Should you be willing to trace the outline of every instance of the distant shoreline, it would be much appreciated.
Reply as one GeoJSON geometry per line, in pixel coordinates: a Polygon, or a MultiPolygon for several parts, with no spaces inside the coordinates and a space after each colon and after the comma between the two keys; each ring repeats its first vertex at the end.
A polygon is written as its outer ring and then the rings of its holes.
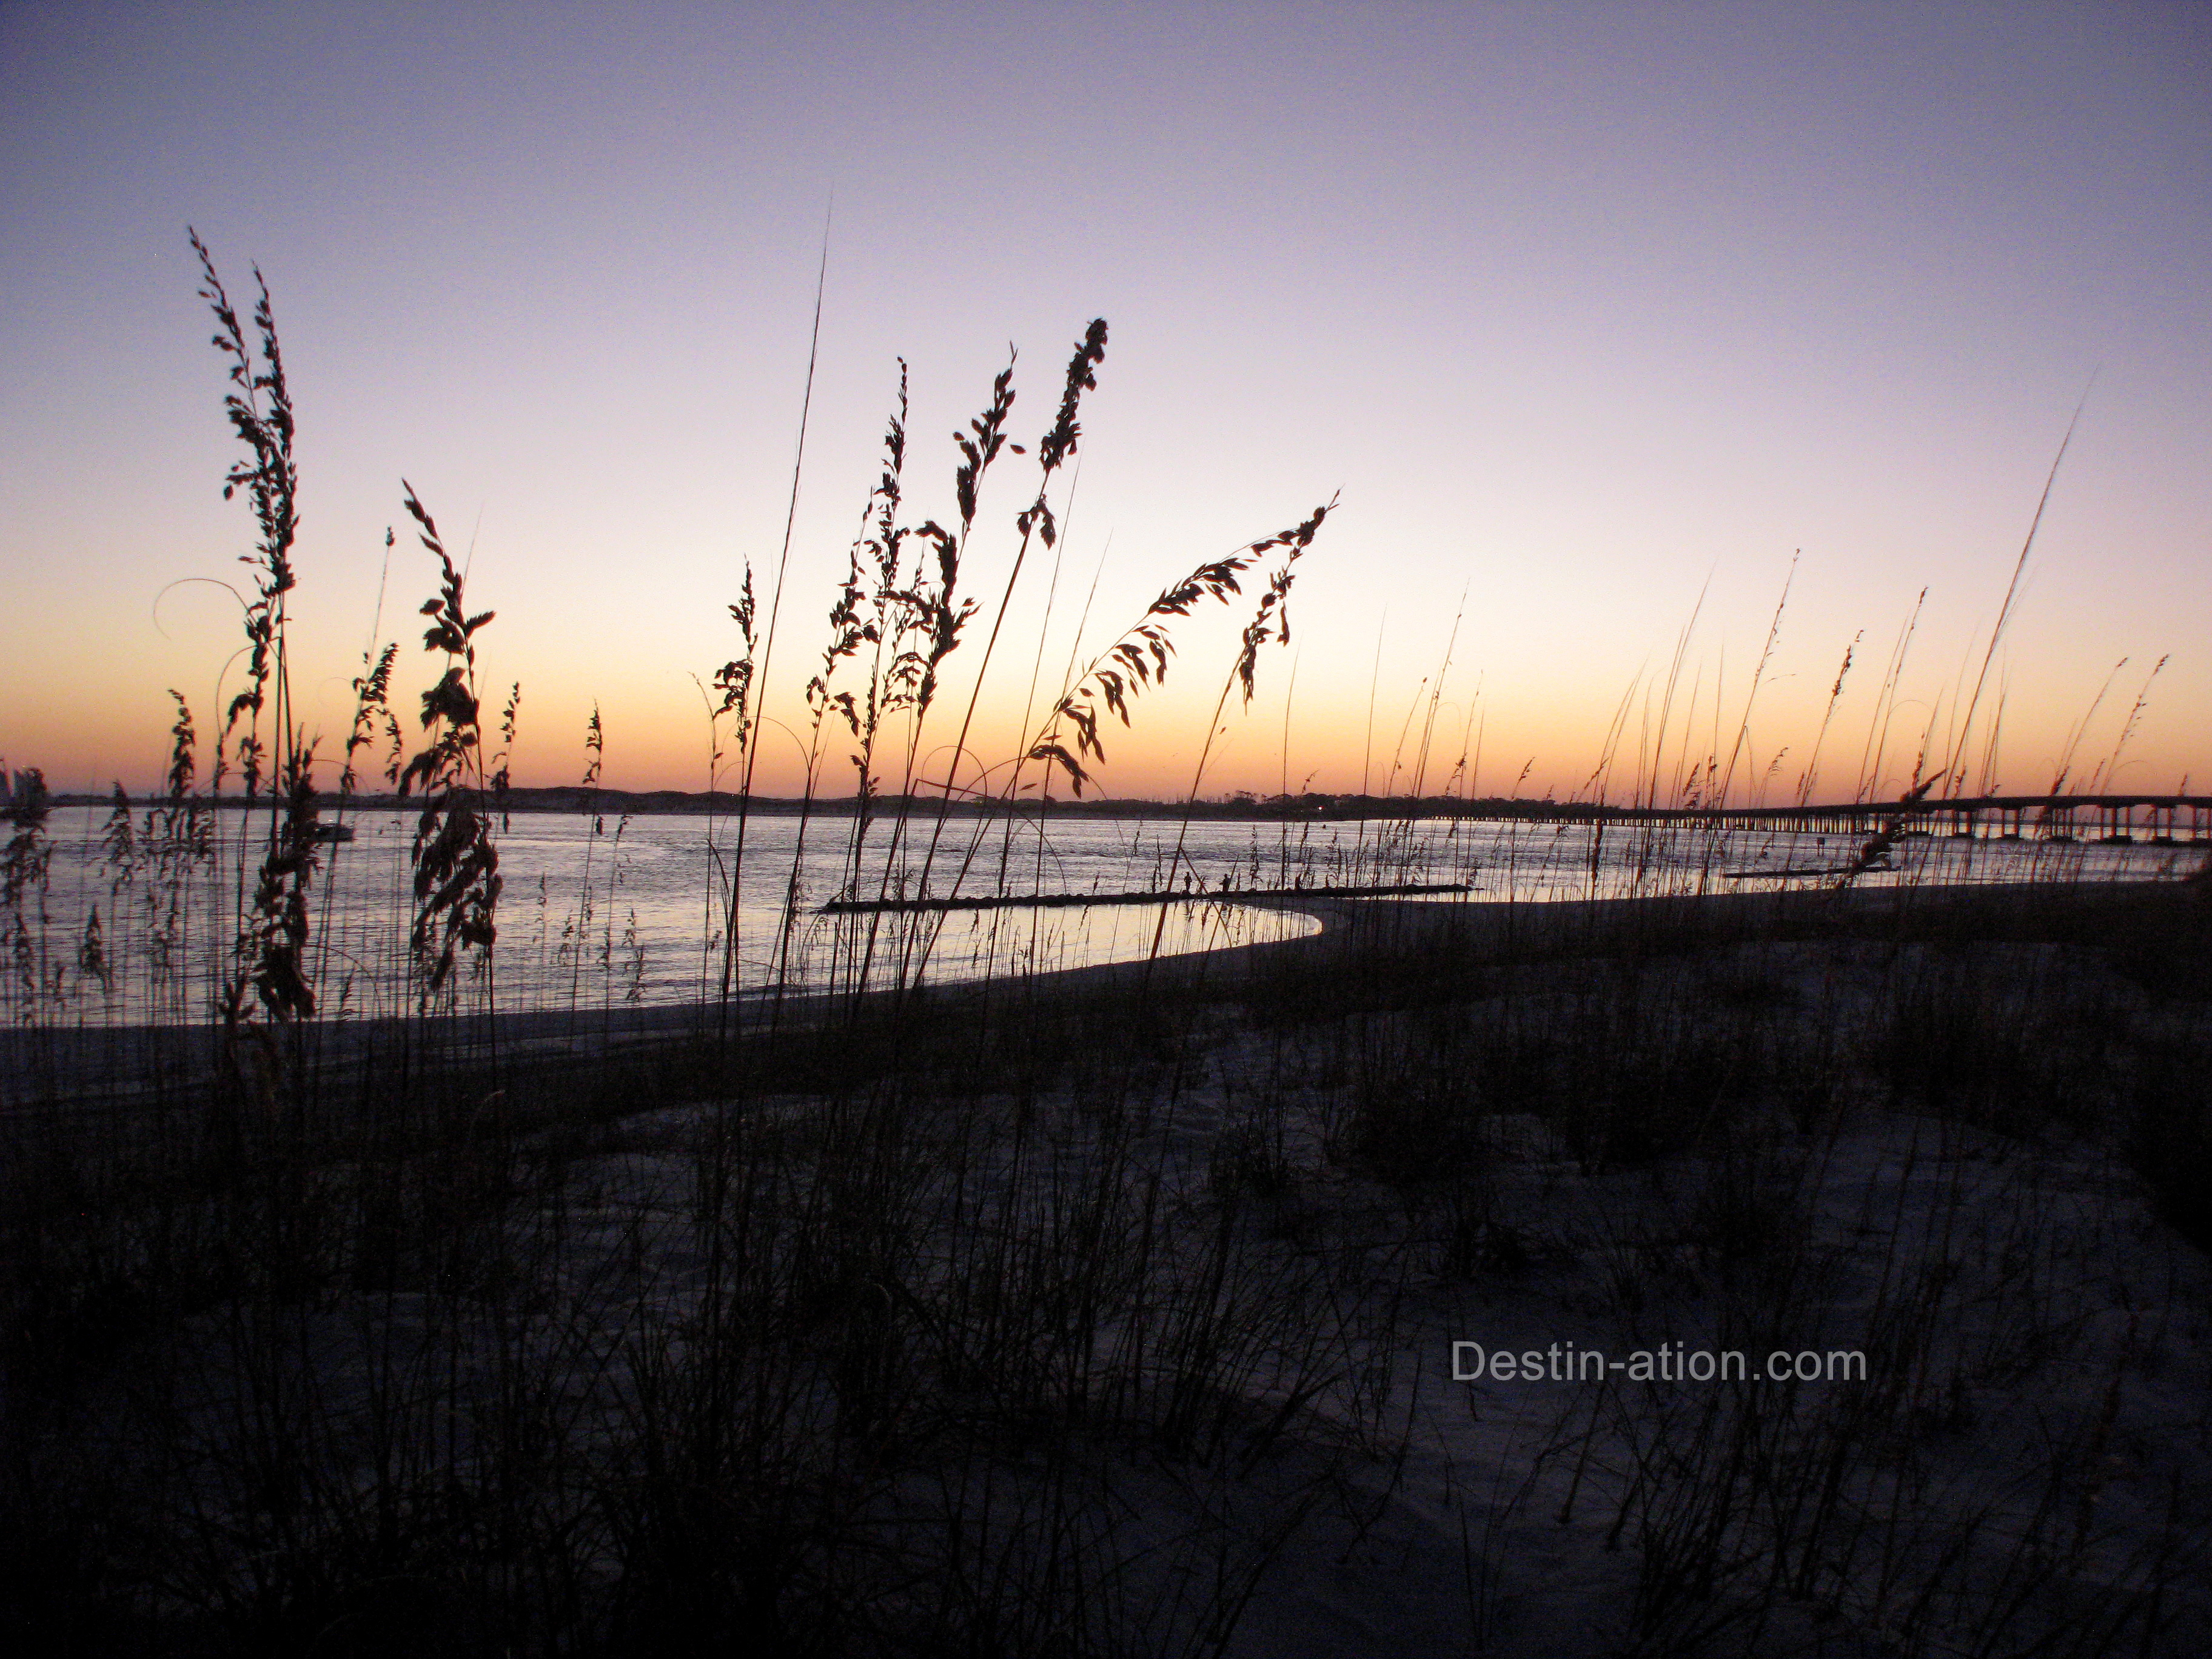
{"type": "MultiPolygon", "coordinates": [[[[1437,817],[1544,819],[1589,810],[1544,800],[1424,799],[1308,795],[1286,800],[1244,798],[1193,802],[1127,798],[970,800],[935,796],[877,795],[870,803],[871,815],[880,817],[988,817],[1036,816],[1139,819],[1198,818],[1273,823],[1437,817]]],[[[736,816],[740,799],[733,794],[669,790],[640,791],[562,786],[511,789],[494,805],[499,812],[613,816],[736,816]]],[[[854,797],[786,798],[754,795],[748,810],[757,816],[852,817],[860,805],[854,797]]],[[[386,793],[317,796],[324,813],[420,811],[422,797],[386,793]]],[[[265,793],[251,799],[239,794],[198,798],[199,805],[223,811],[265,808],[271,798],[265,793]]],[[[55,807],[108,807],[114,794],[74,792],[49,797],[55,807]]],[[[167,796],[150,793],[129,796],[134,810],[162,807],[167,796]]]]}
{"type": "MultiPolygon", "coordinates": [[[[877,795],[870,802],[871,815],[884,818],[1038,817],[1135,820],[1189,819],[1286,824],[1439,818],[1632,826],[1707,821],[1741,827],[1817,828],[1838,836],[1869,832],[1899,811],[1900,803],[1882,801],[1719,808],[1628,806],[1612,803],[1519,798],[1398,797],[1309,793],[1295,796],[1232,795],[1222,799],[1184,802],[1133,798],[976,799],[895,794],[877,795]]],[[[2212,826],[2212,796],[2147,793],[2071,797],[1986,797],[1928,802],[1903,814],[1918,825],[1937,821],[1971,821],[1979,813],[2022,815],[2038,803],[2058,802],[2063,812],[2052,839],[2072,839],[2074,812],[2189,811],[2192,822],[2181,827],[2171,817],[2161,844],[2199,842],[2212,826]]],[[[605,817],[683,815],[735,817],[739,796],[671,790],[641,791],[559,786],[513,789],[484,799],[499,813],[553,813],[605,817]]],[[[746,808],[750,814],[850,818],[860,807],[855,797],[786,798],[754,795],[746,808]]],[[[419,811],[422,799],[387,793],[317,796],[324,812],[419,811]]],[[[197,796],[198,805],[225,811],[264,808],[271,796],[197,796]]],[[[102,808],[113,805],[114,794],[75,792],[49,796],[56,807],[102,808]]],[[[127,796],[134,811],[163,807],[169,797],[150,793],[127,796]]],[[[2039,840],[2048,824],[2028,825],[2015,817],[2014,830],[2033,828],[2039,840]]]]}

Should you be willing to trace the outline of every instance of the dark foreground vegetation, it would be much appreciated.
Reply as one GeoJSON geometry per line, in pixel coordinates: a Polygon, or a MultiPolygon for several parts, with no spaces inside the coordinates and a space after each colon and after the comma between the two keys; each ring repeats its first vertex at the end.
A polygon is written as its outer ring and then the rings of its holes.
{"type": "MultiPolygon", "coordinates": [[[[738,654],[702,684],[711,758],[697,1006],[641,1010],[581,997],[595,913],[610,962],[619,826],[595,878],[605,731],[593,713],[575,805],[588,816],[564,1007],[517,1012],[495,970],[519,686],[489,717],[479,611],[422,501],[402,502],[434,572],[418,727],[400,719],[397,642],[366,653],[344,746],[321,753],[290,693],[286,616],[296,593],[295,420],[266,290],[243,319],[195,238],[255,530],[240,666],[199,789],[200,728],[178,696],[166,793],[145,816],[118,786],[82,916],[58,915],[43,779],[14,774],[0,815],[0,1628],[36,1654],[1044,1656],[1370,1653],[2195,1656],[2211,1650],[2212,917],[2202,882],[1852,892],[1966,776],[1978,683],[1942,767],[1876,808],[1889,716],[1870,727],[1852,810],[1866,839],[1821,892],[1700,898],[1719,855],[1637,868],[1639,897],[1575,906],[1359,901],[1312,888],[1407,883],[1395,830],[1288,901],[1331,916],[1317,939],[1164,958],[1061,975],[1023,969],[949,989],[927,970],[944,903],[1008,879],[969,807],[1092,789],[1108,737],[1176,659],[1170,629],[1202,607],[1247,606],[1208,734],[1286,629],[1293,572],[1331,508],[1191,571],[1057,685],[1030,665],[1037,719],[1009,759],[963,778],[924,776],[922,756],[961,755],[1023,562],[1058,556],[1054,507],[1106,326],[1078,342],[994,608],[969,597],[984,476],[1010,442],[1012,367],[955,441],[954,513],[916,520],[907,498],[904,386],[803,710],[807,784],[780,919],[742,901],[754,758],[785,574],[732,584],[738,654]],[[344,819],[377,769],[416,808],[407,907],[361,937],[330,926],[344,819]],[[814,969],[794,952],[809,830],[842,848],[836,925],[814,969]],[[1699,1376],[1690,1354],[1844,1358],[1843,1374],[1699,1376]],[[1560,1349],[1680,1363],[1532,1379],[1560,1349]],[[963,711],[938,690],[970,622],[982,643],[963,711]],[[1519,1375],[1455,1377],[1461,1344],[1525,1358],[1519,1375]],[[829,827],[820,777],[851,763],[857,794],[829,827]],[[356,969],[388,991],[349,1010],[356,969]]],[[[1674,744],[1670,682],[1634,797],[1693,817],[1728,805],[1736,753],[1674,744]]],[[[1428,777],[1437,698],[1385,775],[1428,777]]],[[[1181,837],[1152,887],[1194,884],[1181,837]]]]}
{"type": "Polygon", "coordinates": [[[817,1006],[589,1057],[424,1052],[327,1071],[281,1097],[182,1073],[127,1104],[9,1103],[0,1565],[9,1627],[31,1652],[1046,1654],[1470,1652],[2187,1655],[2206,1650],[2212,1215],[2212,913],[2187,885],[1509,907],[1347,907],[1327,935],[1236,955],[817,1006]],[[1452,1344],[1862,1351],[1863,1382],[1453,1382],[1452,1344]]]}

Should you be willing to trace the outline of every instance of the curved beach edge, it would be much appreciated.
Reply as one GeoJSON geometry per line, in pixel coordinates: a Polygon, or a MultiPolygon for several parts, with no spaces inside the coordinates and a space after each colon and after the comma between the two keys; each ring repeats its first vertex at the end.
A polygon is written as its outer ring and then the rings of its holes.
{"type": "MultiPolygon", "coordinates": [[[[976,981],[936,981],[908,994],[908,1005],[947,1011],[979,1001],[994,1006],[1141,994],[1192,1000],[1265,1001],[1270,978],[1322,975],[1405,952],[1444,952],[1463,958],[1693,947],[1869,929],[2083,932],[2105,910],[2212,901],[2212,885],[2189,878],[2151,881],[2030,883],[1711,892],[1558,901],[1328,897],[1307,893],[1239,895],[1229,903],[1307,916],[1317,927],[1302,937],[976,981]]],[[[325,1068],[405,1052],[437,1063],[580,1063],[665,1045],[817,1029],[836,1017],[884,1015],[897,1007],[898,993],[886,989],[853,997],[830,993],[752,994],[727,1003],[695,1002],[401,1019],[314,1022],[300,1029],[325,1068]]],[[[215,1060],[219,1032],[204,1025],[12,1029],[0,1034],[0,1069],[9,1079],[0,1111],[143,1097],[159,1079],[204,1076],[215,1060]]]]}

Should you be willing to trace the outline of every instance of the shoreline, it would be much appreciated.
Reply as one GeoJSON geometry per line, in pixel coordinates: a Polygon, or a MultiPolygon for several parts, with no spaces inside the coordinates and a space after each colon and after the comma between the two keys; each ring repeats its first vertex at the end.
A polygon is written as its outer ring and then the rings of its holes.
{"type": "MultiPolygon", "coordinates": [[[[2203,884],[2181,880],[2060,882],[1734,891],[1546,901],[1339,896],[1311,893],[1240,893],[1214,901],[1308,916],[1316,931],[1301,937],[980,980],[934,981],[906,994],[908,1004],[939,1011],[1072,1004],[1138,994],[1192,1000],[1245,1000],[1262,973],[1314,976],[1401,952],[1446,952],[1464,960],[1599,954],[1617,950],[1711,948],[1754,941],[1896,930],[2046,932],[2065,921],[2069,939],[2094,922],[2095,912],[2212,896],[2203,884]]],[[[862,993],[748,991],[729,1000],[306,1022],[295,1029],[319,1072],[391,1061],[532,1072],[565,1065],[589,1067],[690,1042],[741,1043],[825,1030],[836,1016],[866,1025],[896,1011],[900,994],[887,988],[862,993]]],[[[154,1093],[203,1087],[219,1060],[220,1027],[211,1023],[10,1029],[0,1035],[0,1064],[9,1080],[0,1113],[131,1103],[154,1093]]]]}

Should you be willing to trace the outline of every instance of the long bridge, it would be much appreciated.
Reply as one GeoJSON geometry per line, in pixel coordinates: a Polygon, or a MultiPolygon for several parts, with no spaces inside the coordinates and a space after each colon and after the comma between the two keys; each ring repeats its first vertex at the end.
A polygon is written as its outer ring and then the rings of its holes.
{"type": "Polygon", "coordinates": [[[1748,807],[1626,806],[1604,803],[1532,803],[1513,814],[1553,822],[1686,828],[1702,825],[1764,826],[1783,832],[1850,836],[1871,833],[1898,821],[1905,831],[1950,836],[2112,843],[2197,844],[2212,841],[2212,794],[2009,795],[1748,807]]]}

